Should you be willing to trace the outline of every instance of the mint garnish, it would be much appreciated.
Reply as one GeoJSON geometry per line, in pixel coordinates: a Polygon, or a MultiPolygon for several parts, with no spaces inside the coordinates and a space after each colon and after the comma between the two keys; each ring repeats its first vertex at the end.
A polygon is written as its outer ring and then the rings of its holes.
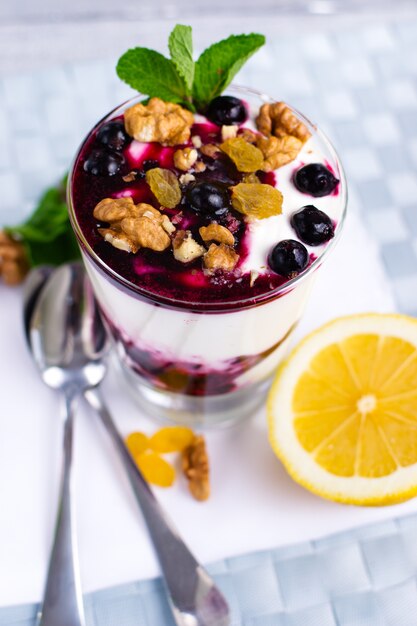
{"type": "Polygon", "coordinates": [[[185,101],[187,97],[187,91],[183,80],[179,75],[172,61],[168,59],[161,54],[153,50],[145,48],[135,48],[127,51],[119,60],[117,67],[118,76],[133,88],[148,96],[152,97],[157,96],[164,100],[177,103],[181,103],[185,101]]]}
{"type": "Polygon", "coordinates": [[[232,36],[212,45],[203,52],[196,63],[193,90],[193,99],[197,108],[202,111],[213,98],[221,94],[244,64],[265,42],[265,36],[256,34],[232,36]]]}
{"type": "Polygon", "coordinates": [[[17,226],[4,228],[6,233],[22,242],[26,250],[28,260],[31,266],[46,264],[58,265],[65,262],[79,258],[80,254],[76,240],[70,224],[65,196],[66,176],[57,186],[49,188],[42,196],[37,207],[30,217],[23,223],[17,226]]]}
{"type": "Polygon", "coordinates": [[[174,28],[169,37],[168,45],[172,61],[178,73],[182,78],[189,93],[191,94],[194,78],[195,65],[193,59],[192,27],[177,24],[174,28]]]}
{"type": "Polygon", "coordinates": [[[211,100],[223,92],[243,65],[265,42],[265,37],[259,34],[235,35],[212,45],[203,52],[195,64],[193,60],[192,28],[188,26],[177,24],[169,36],[170,59],[155,51],[140,47],[129,50],[119,59],[116,70],[119,77],[133,88],[150,97],[158,97],[163,100],[182,104],[192,110],[196,109],[203,112],[211,100]]]}

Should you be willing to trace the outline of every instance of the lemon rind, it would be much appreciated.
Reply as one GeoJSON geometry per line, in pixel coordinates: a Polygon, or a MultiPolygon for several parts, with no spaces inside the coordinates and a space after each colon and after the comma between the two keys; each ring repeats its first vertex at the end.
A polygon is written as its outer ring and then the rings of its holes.
{"type": "Polygon", "coordinates": [[[314,331],[301,341],[279,368],[269,394],[267,405],[269,435],[271,446],[292,478],[310,491],[325,498],[347,504],[374,506],[399,503],[417,495],[417,463],[397,470],[388,476],[375,478],[353,477],[340,477],[332,474],[317,464],[299,442],[292,425],[293,421],[291,404],[294,387],[300,375],[315,354],[332,343],[340,341],[354,334],[370,333],[397,336],[410,342],[417,348],[417,320],[405,315],[394,313],[363,313],[337,318],[314,331]]]}

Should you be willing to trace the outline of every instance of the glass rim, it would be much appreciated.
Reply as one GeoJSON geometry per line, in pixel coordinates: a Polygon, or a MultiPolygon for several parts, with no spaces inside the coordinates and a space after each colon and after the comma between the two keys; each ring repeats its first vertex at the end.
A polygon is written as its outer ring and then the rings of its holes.
{"type": "MultiPolygon", "coordinates": [[[[81,248],[91,259],[100,270],[120,285],[137,296],[158,304],[171,308],[192,310],[196,312],[214,312],[236,311],[261,305],[277,298],[292,290],[319,268],[339,240],[346,219],[348,194],[346,176],[337,152],[327,135],[303,114],[286,102],[287,106],[305,123],[309,126],[324,144],[331,156],[337,164],[340,177],[340,188],[342,192],[342,212],[337,224],[335,235],[327,244],[323,251],[304,271],[272,290],[258,295],[239,299],[214,302],[197,302],[166,297],[150,291],[131,282],[119,274],[105,263],[90,245],[80,227],[74,210],[72,192],[72,183],[74,170],[80,154],[83,148],[93,132],[104,122],[112,119],[124,111],[127,105],[136,103],[145,97],[139,93],[114,108],[97,122],[84,138],[77,149],[69,170],[67,182],[67,202],[70,221],[81,248]]],[[[260,99],[266,103],[278,102],[274,98],[258,90],[238,85],[231,84],[226,90],[243,94],[249,94],[260,99]]]]}

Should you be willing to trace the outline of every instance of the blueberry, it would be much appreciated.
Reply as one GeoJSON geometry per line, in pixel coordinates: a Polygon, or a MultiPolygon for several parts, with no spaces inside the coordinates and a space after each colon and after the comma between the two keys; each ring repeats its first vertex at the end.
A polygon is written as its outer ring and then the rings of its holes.
{"type": "Polygon", "coordinates": [[[295,230],[299,239],[305,243],[312,246],[323,244],[333,238],[334,234],[334,227],[328,215],[312,205],[308,205],[292,215],[291,220],[291,224],[295,230]]]}
{"type": "Polygon", "coordinates": [[[229,197],[226,189],[222,185],[204,181],[195,183],[189,186],[185,195],[185,202],[189,207],[198,213],[206,214],[212,217],[220,217],[226,215],[229,209],[229,197]]]}
{"type": "Polygon", "coordinates": [[[298,190],[316,197],[320,197],[328,195],[335,189],[339,181],[332,173],[330,170],[320,163],[311,163],[299,169],[294,176],[294,183],[298,190]]]}
{"type": "Polygon", "coordinates": [[[236,97],[228,96],[218,96],[212,100],[208,106],[206,113],[206,117],[218,126],[227,125],[242,124],[247,118],[247,111],[242,101],[236,97]]]}
{"type": "Polygon", "coordinates": [[[309,257],[308,251],[303,244],[295,240],[290,239],[288,240],[283,240],[276,245],[269,254],[268,263],[271,269],[275,272],[287,278],[293,278],[305,269],[308,263],[309,257]]]}
{"type": "Polygon", "coordinates": [[[84,170],[89,173],[99,176],[112,176],[119,172],[119,171],[125,162],[124,156],[116,152],[107,151],[103,149],[97,149],[92,151],[84,163],[84,170]]]}
{"type": "Polygon", "coordinates": [[[125,130],[123,121],[119,120],[112,121],[105,124],[100,128],[97,134],[97,141],[102,144],[113,150],[120,151],[122,150],[129,140],[129,138],[125,130]]]}

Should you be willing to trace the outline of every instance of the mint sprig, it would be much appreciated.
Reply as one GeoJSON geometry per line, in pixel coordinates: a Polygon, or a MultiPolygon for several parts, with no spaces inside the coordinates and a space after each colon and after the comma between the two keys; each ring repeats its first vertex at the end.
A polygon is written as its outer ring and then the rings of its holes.
{"type": "Polygon", "coordinates": [[[172,61],[178,73],[183,80],[189,95],[191,94],[194,79],[195,63],[194,65],[193,54],[192,27],[177,24],[174,28],[169,37],[168,45],[172,61]]]}
{"type": "Polygon", "coordinates": [[[19,225],[5,228],[6,233],[22,242],[25,248],[28,260],[31,266],[46,264],[56,265],[79,258],[80,254],[78,246],[70,224],[65,196],[67,176],[58,185],[47,189],[41,198],[36,209],[26,221],[19,225]]]}
{"type": "Polygon", "coordinates": [[[234,77],[244,64],[265,42],[265,36],[257,34],[232,36],[212,45],[203,52],[196,63],[193,90],[193,99],[198,110],[203,110],[212,99],[220,95],[232,81],[234,77]]]}
{"type": "Polygon", "coordinates": [[[171,33],[168,42],[171,60],[150,49],[140,47],[129,50],[119,59],[116,69],[118,76],[136,90],[150,97],[158,97],[164,100],[181,104],[191,109],[203,112],[211,100],[223,92],[243,65],[265,42],[265,37],[259,34],[235,35],[214,44],[204,51],[195,63],[193,59],[192,28],[188,26],[177,24],[171,33]]]}
{"type": "Polygon", "coordinates": [[[186,100],[187,94],[183,79],[179,75],[173,63],[161,54],[153,50],[145,48],[135,48],[127,51],[119,60],[116,68],[118,76],[133,88],[148,96],[152,97],[157,96],[164,100],[177,103],[181,103],[186,100]]]}

